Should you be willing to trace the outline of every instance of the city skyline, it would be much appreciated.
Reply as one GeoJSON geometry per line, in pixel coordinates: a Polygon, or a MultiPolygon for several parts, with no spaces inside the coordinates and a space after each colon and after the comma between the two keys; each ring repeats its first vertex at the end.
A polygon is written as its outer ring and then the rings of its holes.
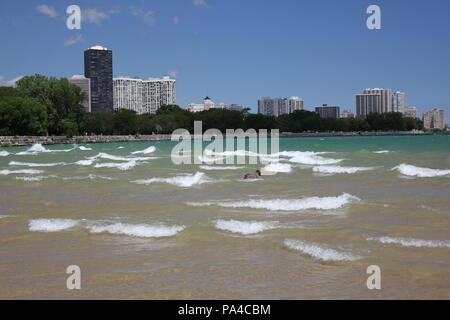
{"type": "Polygon", "coordinates": [[[307,109],[327,103],[356,111],[354,96],[369,87],[393,88],[407,93],[406,106],[417,106],[419,115],[428,109],[439,108],[450,112],[449,80],[445,76],[445,70],[450,70],[449,60],[444,58],[450,54],[450,44],[435,37],[440,30],[450,25],[445,16],[450,8],[448,1],[421,3],[376,1],[382,11],[382,30],[368,30],[365,25],[367,1],[349,1],[344,4],[338,4],[328,1],[316,4],[287,1],[280,3],[266,3],[230,1],[226,3],[211,0],[197,6],[191,1],[171,1],[170,5],[161,1],[133,1],[126,5],[118,1],[99,2],[94,5],[86,1],[78,2],[84,13],[81,30],[68,30],[65,26],[65,9],[70,3],[64,1],[0,4],[0,18],[5,48],[0,54],[0,59],[11,62],[1,66],[0,85],[8,85],[18,77],[37,73],[68,78],[83,71],[83,60],[78,54],[90,46],[101,44],[116,53],[113,65],[114,77],[126,74],[144,79],[168,74],[179,82],[177,103],[182,106],[211,95],[218,101],[232,101],[252,108],[252,112],[257,112],[257,99],[266,96],[302,96],[307,109]],[[264,22],[254,19],[246,19],[247,15],[254,15],[254,7],[264,22]],[[318,24],[319,19],[333,21],[331,29],[330,23],[318,24]],[[289,44],[285,50],[274,50],[284,43],[289,44]],[[272,48],[264,45],[269,42],[276,44],[272,48]],[[223,20],[232,15],[232,22],[223,20]]]}

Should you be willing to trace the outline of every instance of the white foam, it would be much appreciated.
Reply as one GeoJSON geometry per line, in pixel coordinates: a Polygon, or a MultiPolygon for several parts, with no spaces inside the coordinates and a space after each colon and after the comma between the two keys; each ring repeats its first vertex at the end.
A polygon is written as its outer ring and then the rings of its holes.
{"type": "Polygon", "coordinates": [[[68,177],[64,177],[63,180],[83,180],[88,179],[92,180],[96,179],[113,180],[113,178],[109,177],[101,176],[93,174],[90,174],[86,176],[78,176],[68,177]]]}
{"type": "Polygon", "coordinates": [[[316,172],[330,174],[343,173],[352,174],[357,172],[364,171],[372,170],[375,168],[373,167],[354,167],[334,166],[317,166],[313,167],[313,172],[316,172]]]}
{"type": "Polygon", "coordinates": [[[42,173],[45,171],[32,169],[13,170],[7,170],[7,169],[5,170],[0,170],[0,175],[18,174],[37,174],[42,173]]]}
{"type": "Polygon", "coordinates": [[[216,228],[221,230],[230,231],[230,232],[244,234],[244,235],[255,234],[263,231],[277,228],[278,224],[277,222],[268,222],[248,221],[226,220],[217,220],[214,222],[216,228]]]}
{"type": "Polygon", "coordinates": [[[292,171],[292,168],[290,164],[278,163],[274,163],[276,162],[272,163],[271,163],[262,168],[261,172],[273,172],[288,173],[292,171]]]}
{"type": "Polygon", "coordinates": [[[66,219],[35,219],[29,221],[29,229],[30,231],[53,232],[69,229],[77,225],[78,225],[79,221],[78,220],[66,219]]]}
{"type": "Polygon", "coordinates": [[[155,237],[166,237],[173,236],[184,229],[186,226],[166,226],[162,224],[155,224],[151,225],[147,224],[128,224],[116,223],[109,225],[95,225],[86,227],[93,233],[102,233],[121,234],[136,237],[152,238],[155,237]]]}
{"type": "Polygon", "coordinates": [[[116,149],[123,149],[125,147],[122,146],[120,146],[116,149]]]}
{"type": "Polygon", "coordinates": [[[284,245],[291,249],[297,250],[305,254],[317,259],[324,261],[350,261],[359,259],[362,257],[355,256],[349,253],[329,248],[322,245],[310,242],[303,241],[297,240],[287,239],[284,241],[284,245]]]}
{"type": "Polygon", "coordinates": [[[4,157],[10,155],[10,153],[4,150],[1,150],[0,153],[0,157],[4,157]]]}
{"type": "Polygon", "coordinates": [[[99,159],[104,159],[118,161],[133,161],[131,160],[138,161],[142,161],[154,159],[158,159],[155,157],[126,157],[111,155],[107,153],[100,152],[97,155],[90,157],[87,158],[92,160],[99,159]]]}
{"type": "Polygon", "coordinates": [[[56,166],[63,165],[67,164],[65,162],[51,163],[32,163],[26,162],[10,161],[9,164],[11,166],[19,166],[38,167],[51,167],[56,166]]]}
{"type": "Polygon", "coordinates": [[[377,241],[384,244],[399,244],[406,247],[420,247],[441,248],[450,248],[450,241],[446,240],[428,240],[408,238],[392,237],[379,237],[377,238],[373,237],[366,240],[377,241]]]}
{"type": "Polygon", "coordinates": [[[120,170],[128,170],[136,166],[137,164],[138,163],[134,160],[131,160],[131,161],[120,163],[105,163],[97,164],[93,167],[98,168],[105,168],[103,167],[110,168],[116,168],[120,170]]]}
{"type": "Polygon", "coordinates": [[[152,152],[156,151],[156,147],[152,146],[149,147],[143,150],[133,152],[130,154],[145,154],[154,153],[152,152]]]}
{"type": "Polygon", "coordinates": [[[397,170],[404,175],[408,176],[427,177],[432,177],[445,176],[450,174],[450,169],[444,170],[426,168],[413,166],[414,165],[405,164],[401,164],[391,169],[393,170],[397,170]]]}
{"type": "Polygon", "coordinates": [[[294,163],[298,163],[310,165],[326,165],[335,164],[341,162],[343,159],[326,158],[321,156],[321,154],[331,153],[329,152],[321,152],[303,151],[286,151],[278,153],[281,156],[290,158],[289,161],[294,163]]]}
{"type": "Polygon", "coordinates": [[[80,160],[74,163],[74,164],[83,166],[87,166],[92,165],[95,160],[94,159],[90,159],[88,160],[80,160]]]}
{"type": "Polygon", "coordinates": [[[186,204],[193,206],[210,206],[214,205],[223,207],[242,208],[246,208],[265,209],[275,211],[295,211],[311,209],[328,210],[337,209],[351,202],[359,201],[361,199],[349,194],[345,193],[336,197],[313,197],[298,199],[284,199],[262,200],[237,201],[231,202],[189,202],[186,204]]]}
{"type": "Polygon", "coordinates": [[[0,215],[0,219],[11,217],[10,215],[0,215]]]}
{"type": "Polygon", "coordinates": [[[170,184],[182,187],[190,187],[194,185],[205,183],[209,181],[204,177],[204,173],[200,172],[196,172],[198,173],[188,175],[178,176],[170,178],[152,178],[150,179],[133,181],[134,183],[143,184],[148,184],[161,182],[170,184]]]}
{"type": "Polygon", "coordinates": [[[50,176],[18,176],[17,175],[16,180],[31,181],[43,181],[41,180],[46,179],[55,177],[57,176],[52,175],[50,176]]]}
{"type": "Polygon", "coordinates": [[[93,149],[88,147],[82,146],[77,147],[82,151],[89,151],[93,149]]]}
{"type": "Polygon", "coordinates": [[[39,153],[43,153],[62,152],[68,152],[73,150],[77,148],[78,147],[74,147],[70,149],[56,150],[58,149],[53,150],[45,148],[42,144],[34,144],[28,150],[17,153],[17,155],[34,155],[39,153]]]}
{"type": "Polygon", "coordinates": [[[216,166],[202,165],[198,168],[205,170],[236,170],[245,168],[246,167],[238,166],[216,166]]]}
{"type": "Polygon", "coordinates": [[[388,153],[391,151],[387,150],[381,150],[379,151],[375,151],[372,153],[381,154],[388,153]]]}

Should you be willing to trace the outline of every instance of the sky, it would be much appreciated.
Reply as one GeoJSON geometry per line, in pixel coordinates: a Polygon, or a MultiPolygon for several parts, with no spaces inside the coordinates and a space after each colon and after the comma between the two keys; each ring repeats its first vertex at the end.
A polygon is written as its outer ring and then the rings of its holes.
{"type": "Polygon", "coordinates": [[[69,0],[1,0],[0,5],[0,85],[12,85],[17,78],[37,73],[57,77],[66,77],[83,73],[83,51],[94,45],[101,45],[113,51],[113,76],[136,76],[144,79],[169,75],[177,80],[177,103],[182,107],[191,102],[199,103],[207,94],[216,102],[235,103],[250,107],[256,112],[258,99],[262,97],[283,97],[298,96],[304,99],[306,109],[323,104],[338,105],[343,109],[355,110],[355,95],[367,88],[388,88],[406,92],[406,105],[418,107],[419,111],[435,108],[446,109],[447,123],[450,117],[450,0],[189,0],[69,0]],[[69,30],[66,26],[66,7],[76,4],[82,9],[81,30],[69,30]],[[369,30],[365,23],[369,16],[366,12],[369,5],[378,5],[381,10],[381,30],[369,30]]]}

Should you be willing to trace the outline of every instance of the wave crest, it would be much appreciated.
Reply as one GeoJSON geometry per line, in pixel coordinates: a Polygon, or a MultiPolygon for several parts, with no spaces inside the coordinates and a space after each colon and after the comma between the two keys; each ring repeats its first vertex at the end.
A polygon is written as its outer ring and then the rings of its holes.
{"type": "Polygon", "coordinates": [[[401,164],[391,169],[393,170],[397,170],[402,174],[407,176],[426,177],[436,177],[445,176],[450,174],[450,169],[444,170],[427,168],[419,167],[407,164],[401,164]]]}
{"type": "Polygon", "coordinates": [[[179,232],[185,229],[185,226],[166,226],[162,224],[155,224],[151,225],[147,224],[131,224],[115,223],[115,224],[99,226],[99,225],[87,226],[91,233],[105,233],[128,235],[128,236],[149,238],[166,237],[173,236],[179,232]]]}
{"type": "Polygon", "coordinates": [[[419,247],[442,248],[450,248],[450,241],[446,240],[427,240],[410,238],[390,237],[380,237],[376,238],[374,237],[366,239],[372,241],[377,241],[384,244],[399,244],[406,247],[419,247]]]}
{"type": "Polygon", "coordinates": [[[233,202],[189,202],[186,204],[193,206],[210,206],[214,205],[223,207],[242,208],[266,209],[273,211],[297,211],[311,209],[326,210],[337,209],[351,202],[359,201],[361,199],[349,194],[345,193],[336,197],[311,197],[299,199],[284,199],[262,200],[235,201],[233,202]]]}
{"type": "Polygon", "coordinates": [[[221,230],[230,231],[230,232],[244,234],[244,235],[255,234],[263,231],[277,228],[278,222],[268,222],[248,221],[226,220],[221,220],[221,219],[214,222],[216,228],[221,230]]]}
{"type": "Polygon", "coordinates": [[[53,232],[69,229],[77,225],[78,225],[79,221],[78,220],[66,219],[34,219],[29,221],[29,229],[30,231],[53,232]]]}
{"type": "Polygon", "coordinates": [[[349,253],[328,248],[322,245],[310,242],[298,240],[287,239],[284,241],[284,245],[289,248],[299,251],[314,258],[324,261],[351,261],[360,259],[361,257],[353,255],[349,253]]]}
{"type": "Polygon", "coordinates": [[[193,175],[192,174],[190,175],[178,176],[170,178],[152,178],[144,180],[139,180],[133,181],[134,183],[143,184],[148,184],[161,182],[170,184],[182,187],[191,187],[191,186],[208,182],[208,181],[205,177],[204,173],[200,172],[198,172],[193,175]]]}

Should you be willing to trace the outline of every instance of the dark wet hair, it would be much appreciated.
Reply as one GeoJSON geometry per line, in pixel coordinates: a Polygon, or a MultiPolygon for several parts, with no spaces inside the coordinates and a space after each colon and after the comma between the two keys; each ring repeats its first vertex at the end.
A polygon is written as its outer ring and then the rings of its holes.
{"type": "Polygon", "coordinates": [[[259,170],[254,171],[260,176],[261,176],[261,171],[259,170]]]}

